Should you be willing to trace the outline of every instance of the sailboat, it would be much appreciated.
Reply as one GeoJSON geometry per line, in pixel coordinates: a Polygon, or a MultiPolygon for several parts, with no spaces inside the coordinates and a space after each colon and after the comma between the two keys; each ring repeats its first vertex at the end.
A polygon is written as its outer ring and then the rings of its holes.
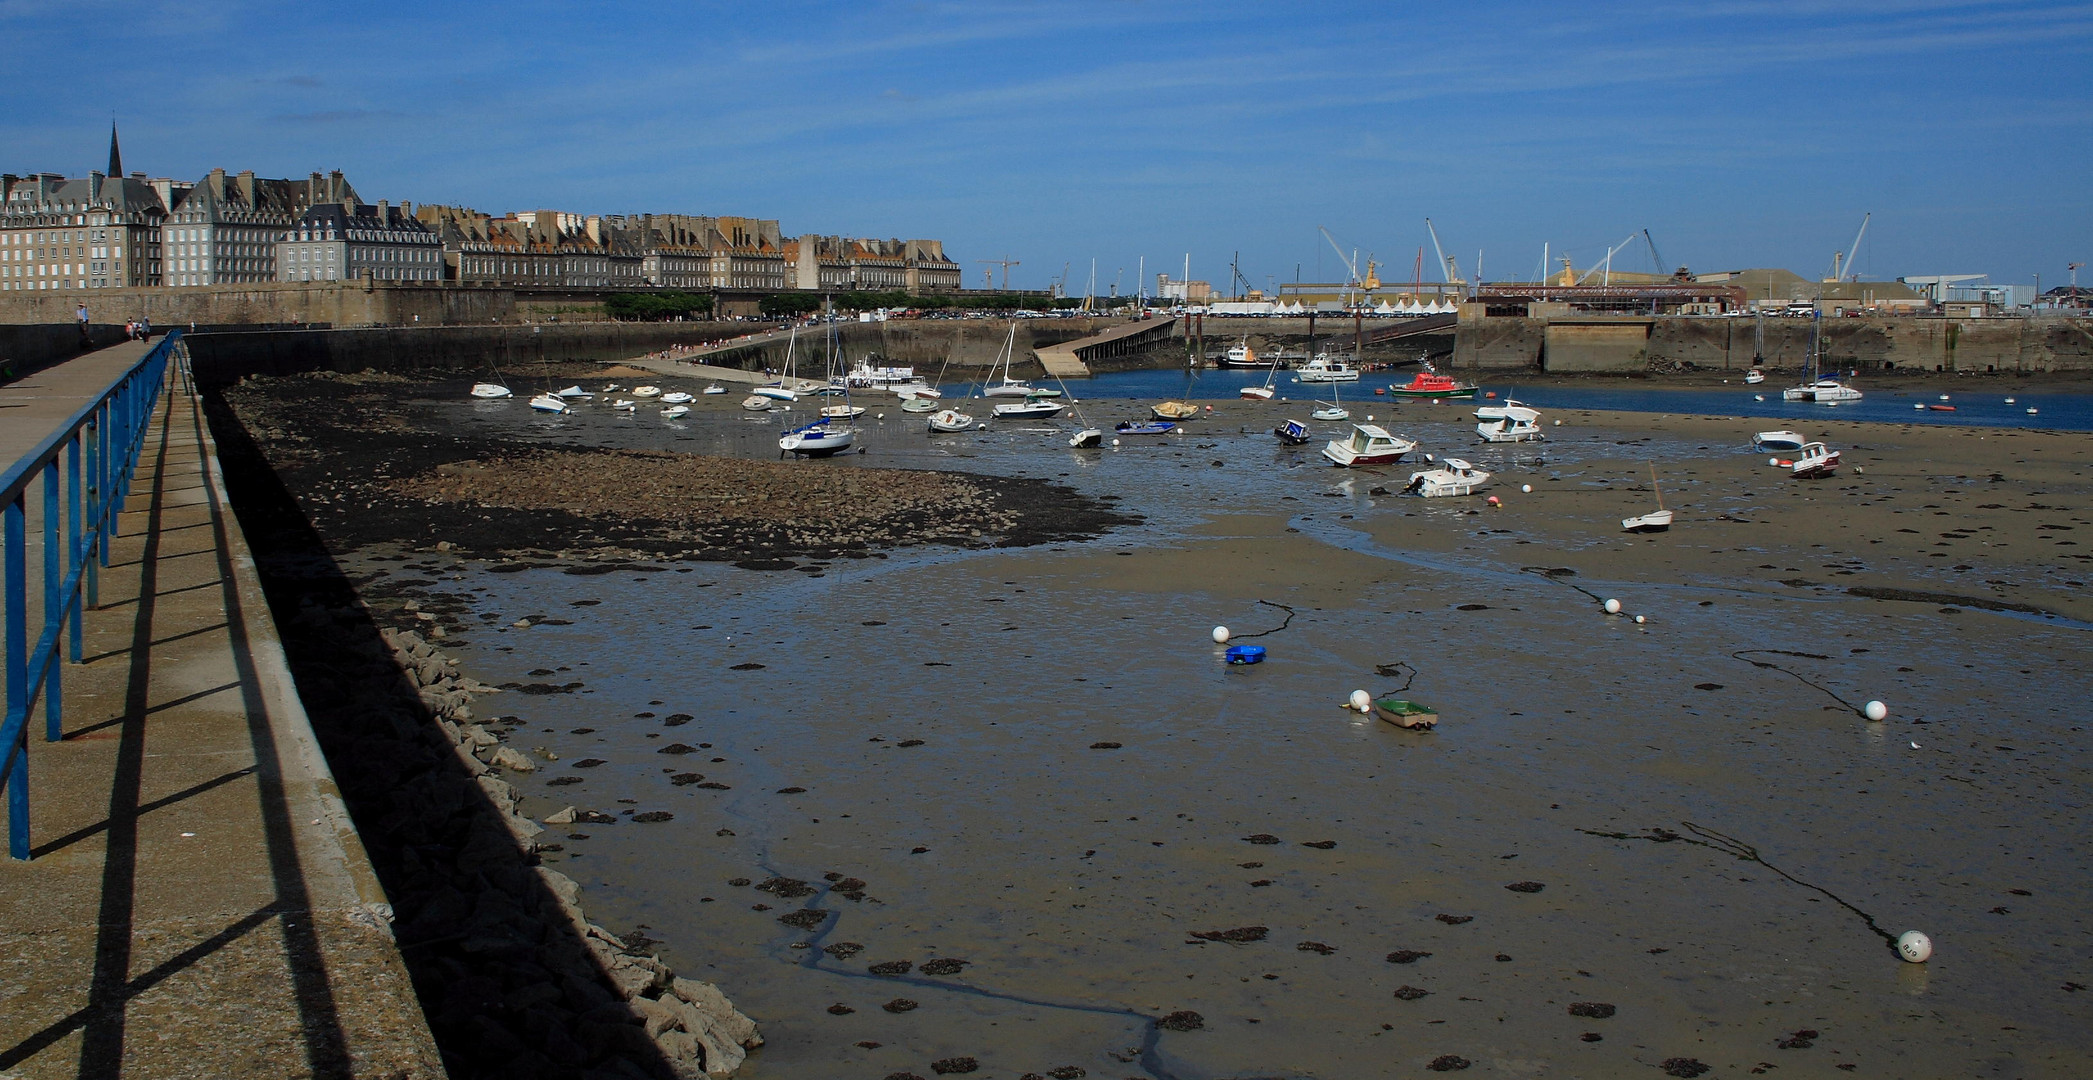
{"type": "MultiPolygon", "coordinates": [[[[1003,367],[1003,376],[1000,382],[990,383],[984,380],[982,397],[1060,397],[1060,390],[1033,388],[1025,381],[1012,378],[1011,372],[1014,361],[1014,336],[1017,324],[1013,319],[999,359],[1003,367]]],[[[988,374],[993,378],[996,366],[993,362],[988,374]]]]}
{"type": "Polygon", "coordinates": [[[1661,492],[1652,463],[1650,467],[1651,471],[1652,488],[1656,495],[1659,510],[1649,513],[1623,519],[1622,524],[1625,531],[1632,532],[1659,532],[1668,530],[1673,521],[1673,511],[1663,507],[1661,492]]]}
{"type": "Polygon", "coordinates": [[[1332,399],[1328,406],[1316,409],[1311,414],[1312,418],[1319,421],[1334,422],[1342,422],[1350,419],[1350,412],[1342,407],[1339,398],[1337,384],[1333,381],[1330,385],[1332,392],[1332,399]]]}
{"type": "Polygon", "coordinates": [[[475,382],[470,391],[470,395],[475,398],[484,399],[501,399],[512,396],[512,391],[501,379],[497,371],[494,381],[475,382]]]}
{"type": "Polygon", "coordinates": [[[755,387],[752,392],[754,396],[780,401],[791,402],[796,400],[797,394],[791,385],[794,380],[796,357],[796,339],[798,327],[795,323],[788,337],[788,358],[784,373],[778,382],[755,387]]]}
{"type": "Polygon", "coordinates": [[[1276,351],[1269,362],[1267,378],[1262,386],[1245,386],[1239,389],[1239,394],[1242,399],[1268,401],[1275,395],[1274,385],[1279,361],[1276,351]]]}
{"type": "Polygon", "coordinates": [[[1789,401],[1805,401],[1826,404],[1860,400],[1863,396],[1860,391],[1844,384],[1834,378],[1821,377],[1821,350],[1819,330],[1821,322],[1821,312],[1813,314],[1811,337],[1803,384],[1783,390],[1783,399],[1789,401]]]}
{"type": "MultiPolygon", "coordinates": [[[[847,449],[856,442],[857,428],[849,423],[850,409],[847,384],[844,388],[844,405],[823,408],[821,419],[786,432],[779,439],[781,454],[788,453],[802,457],[828,457],[847,449]],[[830,416],[830,408],[840,408],[846,415],[830,416]]],[[[835,323],[831,320],[830,325],[829,375],[833,378],[837,373],[840,350],[835,323]]]]}

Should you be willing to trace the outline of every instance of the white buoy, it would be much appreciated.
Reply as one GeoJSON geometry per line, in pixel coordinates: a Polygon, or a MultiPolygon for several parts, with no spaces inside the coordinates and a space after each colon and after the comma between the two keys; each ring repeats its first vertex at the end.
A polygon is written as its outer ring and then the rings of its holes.
{"type": "Polygon", "coordinates": [[[2030,407],[2025,410],[2028,415],[2036,415],[2039,410],[2035,407],[2030,407]]]}
{"type": "Polygon", "coordinates": [[[2016,404],[2016,399],[2012,397],[2008,397],[2003,400],[2007,404],[2016,404]]]}
{"type": "Polygon", "coordinates": [[[1114,438],[1111,445],[1118,448],[1121,444],[1120,439],[1114,438]]]}
{"type": "Polygon", "coordinates": [[[1944,393],[1939,395],[1939,400],[1944,401],[1950,400],[1950,395],[1944,393]]]}
{"type": "Polygon", "coordinates": [[[1521,489],[1521,493],[1531,493],[1532,489],[1531,484],[1522,484],[1521,489]]]}
{"type": "Polygon", "coordinates": [[[1373,422],[1375,420],[1375,416],[1372,414],[1368,414],[1367,419],[1369,422],[1373,422]]]}
{"type": "Polygon", "coordinates": [[[1610,615],[1615,614],[1619,614],[1622,609],[1622,605],[1618,599],[1608,598],[1602,605],[1605,612],[1610,615]]]}
{"type": "Polygon", "coordinates": [[[1755,401],[1763,402],[1765,400],[1763,395],[1759,394],[1754,394],[1755,401]]]}
{"type": "Polygon", "coordinates": [[[1924,403],[1914,403],[1914,409],[1923,411],[1925,407],[1924,403]]]}
{"type": "Polygon", "coordinates": [[[1634,617],[1634,622],[1639,625],[1644,624],[1646,620],[1644,616],[1639,614],[1634,617]]]}
{"type": "Polygon", "coordinates": [[[1212,631],[1212,638],[1215,643],[1225,643],[1230,639],[1231,635],[1227,627],[1223,626],[1216,626],[1212,631]]]}
{"type": "Polygon", "coordinates": [[[1562,421],[1558,419],[1553,422],[1555,426],[1561,427],[1562,421]]]}
{"type": "Polygon", "coordinates": [[[1870,721],[1879,722],[1885,720],[1888,714],[1887,706],[1879,700],[1869,700],[1863,708],[1863,715],[1870,721]]]}
{"type": "Polygon", "coordinates": [[[1856,465],[1854,470],[1857,475],[1864,474],[1864,467],[1856,465]]]}
{"type": "Polygon", "coordinates": [[[1779,466],[1781,463],[1777,457],[1770,457],[1768,460],[1768,466],[1779,466]]]}
{"type": "Polygon", "coordinates": [[[1370,711],[1372,703],[1371,695],[1363,689],[1352,691],[1349,701],[1351,708],[1362,713],[1366,713],[1370,711]]]}
{"type": "Polygon", "coordinates": [[[1900,958],[1912,963],[1925,963],[1932,954],[1932,944],[1928,936],[1918,930],[1908,930],[1897,937],[1896,948],[1900,958]]]}

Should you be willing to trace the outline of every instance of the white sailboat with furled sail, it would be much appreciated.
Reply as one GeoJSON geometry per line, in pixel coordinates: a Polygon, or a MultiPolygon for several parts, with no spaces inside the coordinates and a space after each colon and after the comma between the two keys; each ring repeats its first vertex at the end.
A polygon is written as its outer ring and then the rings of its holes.
{"type": "MultiPolygon", "coordinates": [[[[823,407],[821,419],[783,433],[779,440],[781,454],[790,453],[797,457],[827,457],[846,450],[855,443],[859,429],[849,421],[855,414],[851,410],[847,383],[843,388],[843,405],[823,407]],[[839,410],[831,416],[831,409],[839,410]]],[[[829,373],[832,378],[839,370],[840,347],[834,322],[831,318],[830,325],[829,373]]]]}

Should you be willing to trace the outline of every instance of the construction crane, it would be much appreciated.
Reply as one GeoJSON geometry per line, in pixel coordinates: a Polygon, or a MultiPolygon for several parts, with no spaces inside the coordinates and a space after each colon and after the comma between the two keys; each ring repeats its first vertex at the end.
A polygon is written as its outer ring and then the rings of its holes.
{"type": "Polygon", "coordinates": [[[1454,261],[1445,256],[1431,219],[1426,218],[1425,222],[1444,276],[1445,284],[1454,284],[1454,261]]]}
{"type": "Polygon", "coordinates": [[[1318,226],[1319,231],[1337,254],[1341,262],[1348,272],[1347,285],[1357,285],[1361,283],[1362,279],[1358,272],[1355,254],[1348,256],[1326,227],[1318,226]]]}
{"type": "Polygon", "coordinates": [[[1853,264],[1857,259],[1860,245],[1872,216],[1871,212],[1865,214],[1852,246],[1845,252],[1835,252],[1832,265],[1832,273],[1827,282],[1841,282],[1849,279],[1857,281],[1857,272],[1853,270],[1853,264]]]}
{"type": "Polygon", "coordinates": [[[1666,264],[1658,250],[1648,229],[1646,228],[1642,231],[1642,235],[1652,259],[1655,272],[1660,277],[1669,275],[1671,271],[1666,268],[1666,264]]]}
{"type": "Polygon", "coordinates": [[[1576,280],[1576,284],[1581,285],[1595,273],[1602,273],[1602,285],[1610,285],[1610,266],[1613,255],[1629,246],[1633,241],[1641,237],[1642,233],[1635,233],[1626,238],[1618,244],[1608,248],[1600,265],[1586,271],[1584,275],[1576,280]]]}
{"type": "MultiPolygon", "coordinates": [[[[1003,273],[1003,290],[1008,292],[1008,272],[1011,267],[1021,265],[1020,261],[1012,259],[991,260],[987,259],[977,259],[976,262],[992,266],[1001,266],[1003,273]]],[[[984,288],[986,288],[986,280],[991,271],[984,269],[985,283],[984,288]]]]}

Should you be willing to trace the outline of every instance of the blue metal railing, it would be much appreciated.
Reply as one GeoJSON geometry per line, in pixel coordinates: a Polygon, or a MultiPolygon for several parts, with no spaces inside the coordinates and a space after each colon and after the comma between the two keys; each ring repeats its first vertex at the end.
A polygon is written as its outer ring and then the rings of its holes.
{"type": "Polygon", "coordinates": [[[0,785],[6,796],[10,855],[19,861],[30,858],[28,767],[29,719],[40,696],[45,710],[45,741],[61,740],[63,702],[59,642],[65,636],[71,662],[80,664],[83,652],[82,605],[98,606],[99,569],[109,565],[109,545],[171,361],[185,352],[178,331],[169,333],[96,400],[83,407],[0,476],[0,574],[4,574],[4,625],[5,711],[0,740],[5,749],[0,785]],[[41,487],[42,568],[42,631],[32,650],[28,642],[28,512],[32,488],[41,487]]]}

